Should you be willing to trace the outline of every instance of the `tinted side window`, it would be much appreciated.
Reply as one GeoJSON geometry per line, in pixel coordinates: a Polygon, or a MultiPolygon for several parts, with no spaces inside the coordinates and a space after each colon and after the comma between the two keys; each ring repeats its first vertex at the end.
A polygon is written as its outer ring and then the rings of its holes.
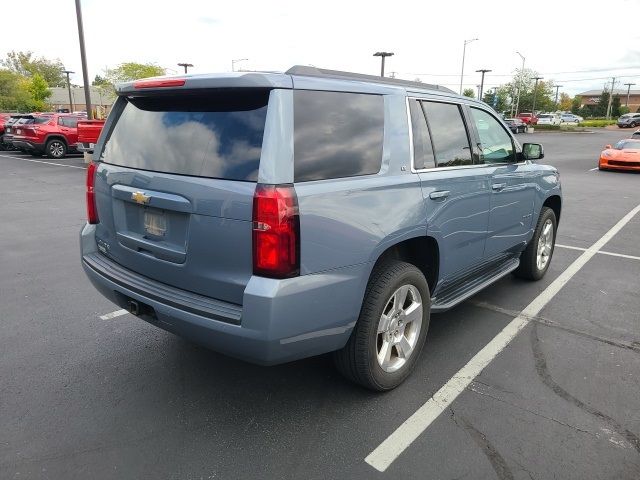
{"type": "Polygon", "coordinates": [[[479,136],[482,155],[484,163],[501,163],[515,161],[513,143],[511,137],[495,118],[485,111],[475,108],[471,108],[472,116],[479,136]]]}
{"type": "Polygon", "coordinates": [[[60,117],[60,121],[61,125],[72,128],[76,128],[77,126],[78,119],[74,117],[60,117]]]}
{"type": "Polygon", "coordinates": [[[459,105],[433,102],[423,102],[423,106],[425,110],[431,132],[437,167],[468,165],[472,165],[472,157],[467,133],[460,109],[459,105]]]}
{"type": "Polygon", "coordinates": [[[432,145],[427,123],[421,106],[417,100],[411,99],[409,103],[412,127],[414,155],[414,165],[415,169],[433,168],[435,163],[432,145]]]}
{"type": "Polygon", "coordinates": [[[378,173],[381,167],[384,124],[384,105],[382,96],[361,94],[317,91],[294,91],[294,151],[295,155],[294,176],[296,182],[344,177],[378,173]]]}

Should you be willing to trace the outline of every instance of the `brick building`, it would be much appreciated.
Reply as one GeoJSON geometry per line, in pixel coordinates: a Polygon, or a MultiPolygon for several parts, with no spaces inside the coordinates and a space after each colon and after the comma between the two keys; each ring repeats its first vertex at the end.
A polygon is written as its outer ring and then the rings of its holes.
{"type": "MultiPolygon", "coordinates": [[[[52,94],[46,101],[51,104],[53,110],[62,109],[68,109],[72,111],[85,111],[85,96],[84,87],[76,87],[72,86],[71,89],[72,100],[73,104],[69,105],[69,94],[67,88],[59,87],[54,87],[50,88],[52,94]]],[[[115,100],[115,95],[110,92],[108,88],[100,88],[91,86],[90,89],[91,99],[94,115],[98,118],[106,117],[111,107],[115,100]]]]}
{"type": "MultiPolygon", "coordinates": [[[[598,90],[591,90],[577,94],[582,98],[581,106],[590,105],[596,105],[603,91],[602,89],[598,90]]],[[[631,112],[636,112],[640,106],[640,90],[635,90],[631,89],[629,97],[629,107],[631,112]]],[[[626,105],[627,97],[627,89],[614,89],[614,95],[619,95],[622,107],[626,105]]]]}

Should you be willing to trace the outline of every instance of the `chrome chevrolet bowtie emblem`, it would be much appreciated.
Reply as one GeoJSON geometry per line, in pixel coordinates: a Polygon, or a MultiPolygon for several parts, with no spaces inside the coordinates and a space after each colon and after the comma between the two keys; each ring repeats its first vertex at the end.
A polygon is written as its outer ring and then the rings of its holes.
{"type": "Polygon", "coordinates": [[[144,194],[144,193],[140,191],[136,191],[131,194],[131,199],[137,203],[142,204],[148,204],[149,202],[151,197],[144,194]]]}

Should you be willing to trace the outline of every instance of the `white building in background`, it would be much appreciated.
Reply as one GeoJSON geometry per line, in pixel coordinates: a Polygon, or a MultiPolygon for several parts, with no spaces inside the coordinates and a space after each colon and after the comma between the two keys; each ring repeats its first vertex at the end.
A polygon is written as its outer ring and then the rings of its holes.
{"type": "MultiPolygon", "coordinates": [[[[69,104],[69,94],[67,88],[59,87],[54,87],[50,88],[52,94],[47,101],[51,104],[53,110],[68,109],[70,112],[86,110],[84,87],[77,87],[71,86],[72,105],[69,104]]],[[[110,86],[99,87],[91,86],[90,91],[92,107],[96,118],[105,118],[114,102],[116,97],[112,91],[110,86]]]]}

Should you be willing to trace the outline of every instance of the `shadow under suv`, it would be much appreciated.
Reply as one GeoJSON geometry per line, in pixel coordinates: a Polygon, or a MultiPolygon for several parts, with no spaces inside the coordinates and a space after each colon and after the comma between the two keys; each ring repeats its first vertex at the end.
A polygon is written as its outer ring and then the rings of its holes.
{"type": "Polygon", "coordinates": [[[441,87],[307,67],[295,67],[284,73],[243,73],[154,78],[120,85],[116,102],[101,135],[87,173],[87,223],[81,231],[82,266],[96,288],[115,303],[159,327],[229,355],[268,366],[333,351],[338,370],[352,380],[374,390],[388,390],[400,384],[412,370],[424,344],[431,313],[444,312],[510,272],[536,281],[549,269],[561,207],[561,191],[557,169],[531,162],[544,156],[539,144],[519,144],[490,107],[441,87]]]}

